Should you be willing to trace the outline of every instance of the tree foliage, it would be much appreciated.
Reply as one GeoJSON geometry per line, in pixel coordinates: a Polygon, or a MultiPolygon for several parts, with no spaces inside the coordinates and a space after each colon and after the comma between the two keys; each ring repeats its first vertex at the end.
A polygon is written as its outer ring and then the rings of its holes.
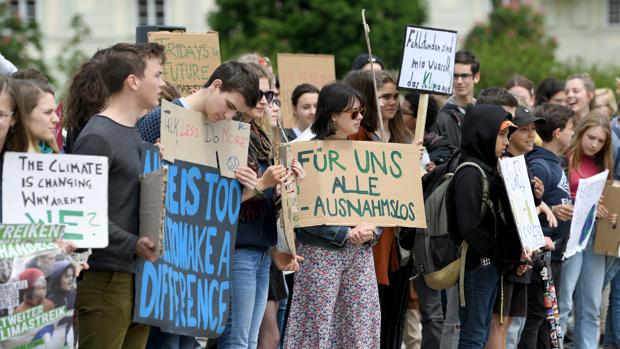
{"type": "Polygon", "coordinates": [[[34,68],[49,76],[49,71],[42,58],[42,34],[36,22],[27,23],[23,21],[11,11],[7,2],[0,2],[0,52],[19,69],[30,68],[34,68]]]}
{"type": "Polygon", "coordinates": [[[501,86],[515,74],[521,74],[536,82],[548,77],[555,65],[555,50],[557,46],[555,39],[545,34],[544,27],[544,20],[542,14],[533,10],[530,6],[525,5],[515,6],[499,6],[494,6],[487,23],[476,24],[467,36],[465,42],[465,47],[476,55],[481,63],[481,80],[478,87],[501,86]]]}
{"type": "Polygon", "coordinates": [[[361,18],[361,10],[365,7],[367,21],[371,29],[370,36],[373,53],[380,57],[389,69],[397,69],[400,63],[404,33],[404,25],[409,24],[422,24],[426,19],[426,6],[423,0],[386,0],[378,1],[370,0],[352,1],[316,0],[278,0],[274,1],[246,0],[216,0],[218,9],[208,15],[208,24],[219,33],[223,59],[233,58],[241,53],[257,51],[274,59],[278,52],[297,53],[322,53],[335,55],[337,75],[342,76],[350,69],[353,59],[360,53],[367,52],[361,18]]]}

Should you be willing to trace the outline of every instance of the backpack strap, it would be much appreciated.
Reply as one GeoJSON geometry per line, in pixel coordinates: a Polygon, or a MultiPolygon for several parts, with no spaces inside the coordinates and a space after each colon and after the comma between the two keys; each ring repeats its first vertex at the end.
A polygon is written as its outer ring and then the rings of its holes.
{"type": "MultiPolygon", "coordinates": [[[[482,191],[481,218],[483,218],[488,207],[496,220],[493,201],[490,198],[490,194],[488,178],[485,171],[477,164],[473,162],[464,162],[457,167],[455,174],[462,168],[470,166],[478,169],[482,179],[482,191]]],[[[464,283],[466,260],[468,244],[464,239],[461,244],[460,270],[459,281],[459,290],[460,306],[465,307],[464,283]]]]}

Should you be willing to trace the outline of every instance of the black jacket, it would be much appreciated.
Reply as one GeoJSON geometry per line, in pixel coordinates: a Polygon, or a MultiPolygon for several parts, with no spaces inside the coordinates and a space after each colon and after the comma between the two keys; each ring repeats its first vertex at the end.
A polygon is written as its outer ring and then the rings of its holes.
{"type": "Polygon", "coordinates": [[[462,139],[461,125],[465,114],[463,108],[453,103],[450,98],[438,114],[436,123],[431,127],[430,131],[435,132],[448,140],[452,145],[458,149],[461,145],[462,139]]]}
{"type": "Polygon", "coordinates": [[[513,117],[502,108],[494,105],[479,105],[477,106],[468,106],[466,115],[462,124],[462,139],[460,163],[467,162],[475,162],[485,171],[489,184],[489,195],[494,207],[493,213],[488,209],[485,215],[481,217],[482,194],[483,190],[482,181],[479,171],[472,167],[465,168],[454,176],[451,185],[448,211],[449,217],[449,230],[451,234],[457,241],[464,240],[468,242],[467,266],[471,267],[480,263],[480,258],[488,257],[497,265],[500,271],[508,269],[514,262],[519,260],[521,252],[520,243],[514,222],[511,214],[508,200],[502,180],[497,170],[497,158],[495,154],[495,146],[500,123],[513,117]]]}

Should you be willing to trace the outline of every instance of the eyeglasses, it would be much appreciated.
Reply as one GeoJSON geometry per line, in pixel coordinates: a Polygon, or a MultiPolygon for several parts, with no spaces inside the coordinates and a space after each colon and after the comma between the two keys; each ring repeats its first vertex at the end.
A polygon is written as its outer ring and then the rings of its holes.
{"type": "Polygon", "coordinates": [[[392,99],[394,100],[398,100],[399,98],[399,93],[395,93],[393,94],[384,94],[379,96],[380,99],[386,100],[388,101],[392,99]]]}
{"type": "Polygon", "coordinates": [[[0,111],[0,119],[3,119],[8,117],[12,117],[14,115],[14,111],[8,112],[4,112],[0,111]]]}
{"type": "Polygon", "coordinates": [[[274,98],[272,102],[272,104],[277,106],[279,109],[281,106],[281,100],[277,98],[274,98]]]}
{"type": "Polygon", "coordinates": [[[271,106],[275,96],[275,92],[273,91],[259,91],[260,93],[259,100],[263,100],[262,99],[264,96],[266,100],[269,105],[271,106]]]}
{"type": "Polygon", "coordinates": [[[361,107],[359,108],[352,108],[348,110],[344,110],[343,112],[347,113],[351,113],[351,119],[354,120],[360,115],[363,117],[363,115],[366,111],[366,109],[365,107],[361,107]]]}
{"type": "Polygon", "coordinates": [[[454,73],[453,76],[455,81],[459,80],[460,77],[462,80],[466,80],[473,77],[473,74],[469,73],[457,74],[459,73],[454,73]]]}

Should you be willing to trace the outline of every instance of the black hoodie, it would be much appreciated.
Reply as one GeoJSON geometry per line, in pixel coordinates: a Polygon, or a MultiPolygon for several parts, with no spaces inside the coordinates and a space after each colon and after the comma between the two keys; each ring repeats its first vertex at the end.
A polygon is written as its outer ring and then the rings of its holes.
{"type": "Polygon", "coordinates": [[[467,162],[476,162],[486,173],[489,184],[489,196],[494,205],[495,216],[488,210],[483,218],[480,213],[482,203],[481,199],[483,190],[481,177],[478,170],[472,167],[466,167],[455,175],[451,183],[451,194],[450,205],[448,209],[449,219],[449,231],[457,240],[461,239],[467,241],[469,245],[467,260],[467,266],[471,267],[480,263],[480,258],[488,257],[502,269],[509,268],[511,262],[519,260],[521,250],[516,228],[511,216],[509,204],[502,180],[497,170],[497,157],[495,153],[495,148],[497,137],[501,123],[506,120],[511,120],[512,116],[501,107],[493,105],[468,106],[466,115],[461,126],[462,136],[460,163],[467,162]],[[509,222],[505,221],[502,216],[508,217],[509,222]]]}

